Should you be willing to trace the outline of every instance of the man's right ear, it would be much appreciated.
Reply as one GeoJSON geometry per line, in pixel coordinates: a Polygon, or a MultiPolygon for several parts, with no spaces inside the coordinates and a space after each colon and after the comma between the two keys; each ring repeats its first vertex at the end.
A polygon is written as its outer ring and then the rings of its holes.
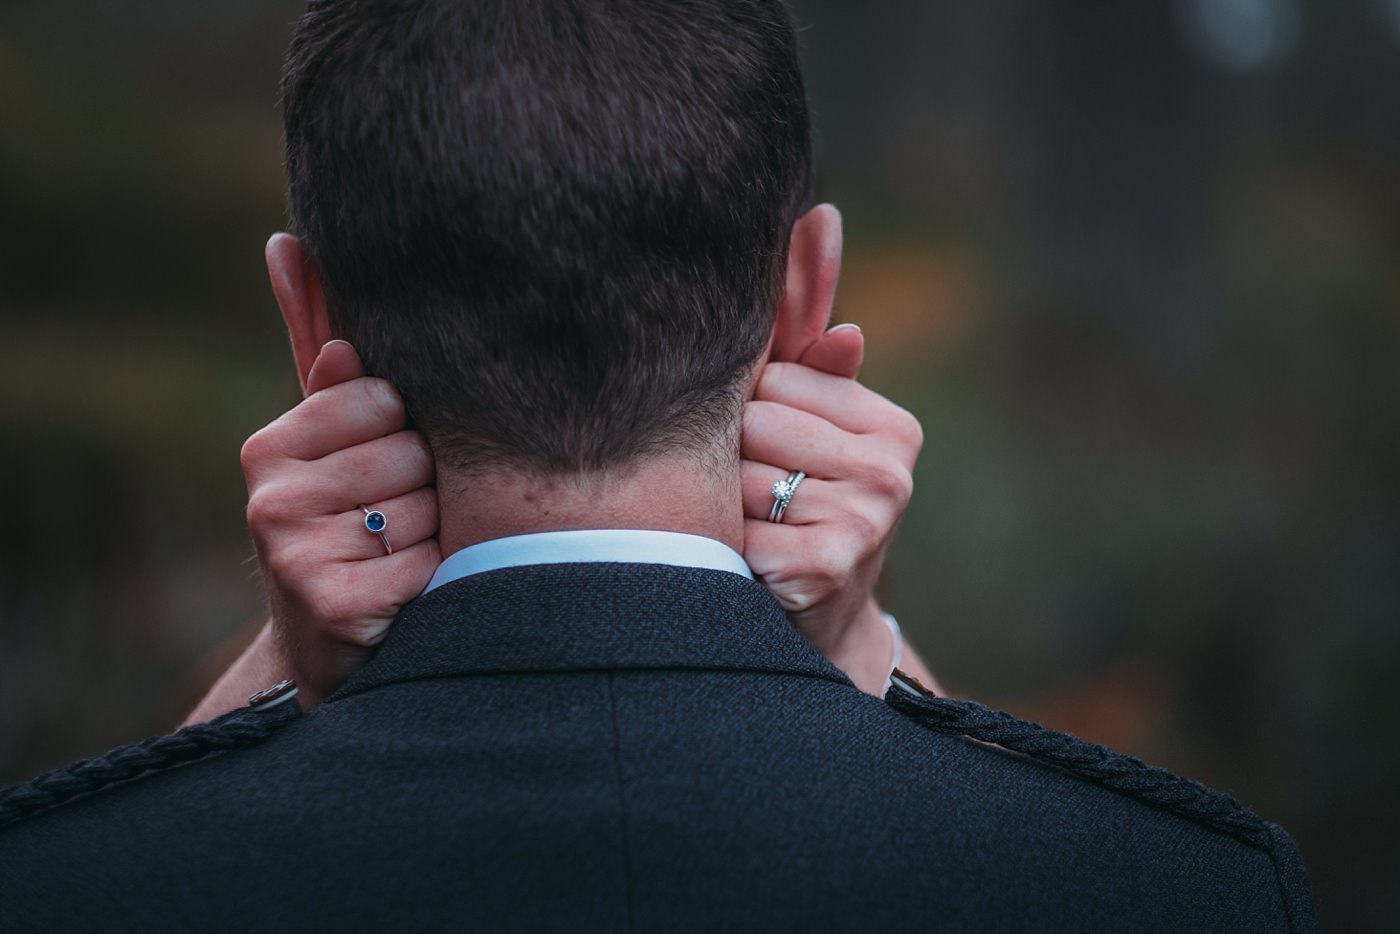
{"type": "Polygon", "coordinates": [[[288,330],[301,388],[306,393],[310,370],[323,346],[333,338],[329,324],[325,296],[320,277],[296,237],[285,233],[277,233],[270,238],[265,249],[265,256],[272,287],[288,330]]]}

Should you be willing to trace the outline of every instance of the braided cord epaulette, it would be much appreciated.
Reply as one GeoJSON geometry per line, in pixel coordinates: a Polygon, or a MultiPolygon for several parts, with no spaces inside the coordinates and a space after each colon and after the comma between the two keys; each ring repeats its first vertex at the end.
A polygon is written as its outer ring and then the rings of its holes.
{"type": "Polygon", "coordinates": [[[223,751],[255,745],[303,714],[296,702],[241,707],[208,722],[185,727],[173,734],[152,738],[133,745],[117,748],[99,757],[82,760],[67,767],[44,774],[24,784],[0,791],[0,830],[23,819],[81,796],[144,774],[199,760],[223,751]]]}
{"type": "Polygon", "coordinates": [[[930,693],[915,679],[896,668],[885,700],[895,709],[924,726],[945,734],[965,736],[1011,750],[1059,767],[1085,779],[1224,832],[1253,847],[1264,850],[1272,849],[1272,836],[1266,823],[1233,797],[1140,760],[1012,716],[975,702],[946,699],[930,693]]]}

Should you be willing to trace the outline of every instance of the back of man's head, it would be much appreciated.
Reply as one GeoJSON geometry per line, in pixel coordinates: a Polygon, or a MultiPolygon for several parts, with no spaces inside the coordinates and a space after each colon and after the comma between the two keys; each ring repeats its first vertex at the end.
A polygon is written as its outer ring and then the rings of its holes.
{"type": "Polygon", "coordinates": [[[736,423],[744,379],[765,346],[783,285],[789,231],[810,196],[809,121],[791,22],[781,0],[312,0],[288,52],[283,88],[290,214],[325,287],[332,327],[361,350],[370,372],[395,382],[442,461],[455,466],[504,465],[551,473],[607,470],[662,451],[711,449],[736,423]]]}

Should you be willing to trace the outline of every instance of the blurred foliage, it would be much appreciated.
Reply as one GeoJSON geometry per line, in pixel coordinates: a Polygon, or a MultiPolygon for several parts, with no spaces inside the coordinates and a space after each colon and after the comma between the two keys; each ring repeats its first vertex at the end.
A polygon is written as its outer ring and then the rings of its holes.
{"type": "MultiPolygon", "coordinates": [[[[915,499],[891,561],[889,603],[952,688],[1131,751],[1228,789],[1294,833],[1308,861],[1327,928],[1377,931],[1400,910],[1400,820],[1391,792],[1400,782],[1400,709],[1388,690],[1400,674],[1400,108],[1400,4],[1391,0],[1153,0],[1136,3],[902,1],[872,5],[800,1],[825,196],[844,209],[848,245],[839,316],[862,323],[870,343],[867,380],[921,416],[928,438],[915,499]]],[[[290,0],[87,0],[66,4],[10,0],[0,7],[0,310],[6,360],[0,374],[1,480],[10,493],[0,572],[0,781],[170,727],[261,610],[242,522],[241,440],[296,400],[295,384],[261,266],[261,242],[284,222],[275,91],[280,55],[301,5],[290,0]]]]}

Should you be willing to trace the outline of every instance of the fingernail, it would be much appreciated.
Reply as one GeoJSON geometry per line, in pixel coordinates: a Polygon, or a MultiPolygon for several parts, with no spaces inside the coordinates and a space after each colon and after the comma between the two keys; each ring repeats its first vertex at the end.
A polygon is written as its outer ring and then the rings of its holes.
{"type": "Polygon", "coordinates": [[[334,344],[342,344],[351,347],[348,341],[341,339],[333,339],[325,343],[322,348],[323,352],[327,348],[334,344]]]}
{"type": "Polygon", "coordinates": [[[861,330],[860,326],[854,323],[842,323],[831,327],[826,331],[827,335],[842,329],[853,329],[859,333],[861,330]]]}

